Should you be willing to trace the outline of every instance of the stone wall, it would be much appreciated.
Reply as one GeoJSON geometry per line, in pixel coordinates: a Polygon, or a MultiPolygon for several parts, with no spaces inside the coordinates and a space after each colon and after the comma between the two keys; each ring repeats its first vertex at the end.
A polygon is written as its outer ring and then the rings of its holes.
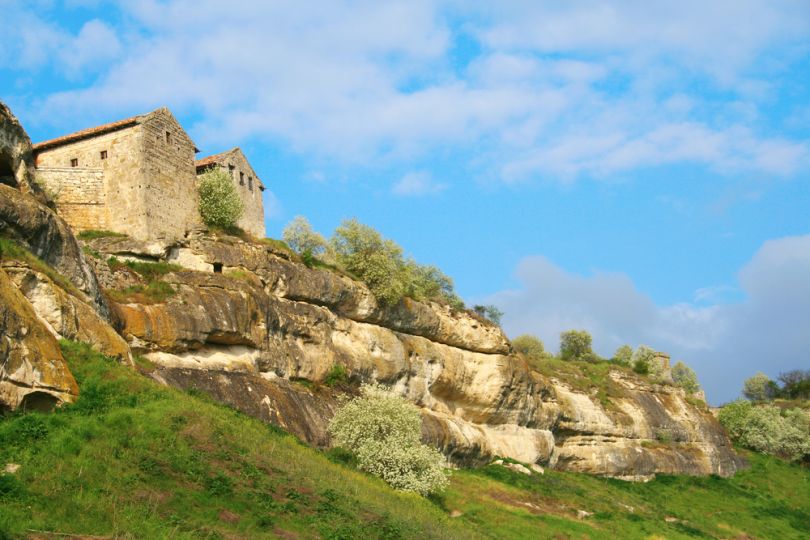
{"type": "Polygon", "coordinates": [[[110,230],[112,227],[104,182],[104,173],[102,168],[86,168],[55,167],[38,169],[36,175],[37,181],[57,204],[60,214],[71,226],[75,231],[92,230],[110,230]]]}
{"type": "Polygon", "coordinates": [[[188,229],[201,224],[196,184],[195,147],[193,142],[170,112],[164,108],[151,113],[142,124],[145,180],[143,187],[148,239],[168,239],[181,238],[188,229]]]}
{"type": "Polygon", "coordinates": [[[238,147],[217,156],[215,163],[228,173],[231,177],[238,194],[244,206],[244,214],[237,223],[237,226],[258,238],[264,238],[266,234],[264,219],[263,198],[264,187],[243,152],[238,147]]]}
{"type": "MultiPolygon", "coordinates": [[[[72,226],[80,230],[88,228],[111,230],[144,239],[148,238],[147,216],[143,191],[145,185],[142,136],[142,125],[135,125],[126,128],[37,152],[37,171],[76,169],[74,174],[45,172],[42,178],[52,193],[59,194],[66,190],[77,196],[68,200],[60,198],[56,201],[60,215],[72,226]],[[74,179],[96,169],[103,171],[106,209],[78,208],[80,202],[79,193],[71,188],[62,188],[58,181],[74,179]],[[72,168],[70,162],[77,159],[77,166],[72,168]],[[102,152],[107,156],[102,159],[102,152]]],[[[96,193],[88,193],[91,198],[96,193]]]]}

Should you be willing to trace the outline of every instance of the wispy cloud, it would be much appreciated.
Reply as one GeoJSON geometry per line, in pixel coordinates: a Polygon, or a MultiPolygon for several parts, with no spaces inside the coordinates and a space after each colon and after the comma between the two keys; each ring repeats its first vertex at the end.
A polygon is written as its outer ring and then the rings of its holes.
{"type": "Polygon", "coordinates": [[[33,106],[44,121],[57,122],[64,110],[78,111],[83,118],[100,120],[166,105],[202,118],[193,128],[196,140],[213,144],[233,143],[253,137],[284,141],[295,150],[334,163],[364,166],[429,160],[434,149],[453,147],[461,155],[476,157],[458,164],[510,183],[540,178],[569,182],[584,176],[602,177],[646,167],[692,162],[729,176],[743,170],[789,177],[808,162],[808,141],[779,136],[757,124],[759,104],[766,105],[780,89],[780,67],[797,55],[810,34],[810,8],[798,1],[680,2],[676,8],[654,3],[554,2],[501,2],[497,10],[485,3],[446,3],[436,1],[251,2],[234,9],[229,2],[178,0],[121,3],[127,32],[95,19],[73,33],[37,15],[34,9],[13,8],[15,23],[5,23],[13,44],[0,54],[0,63],[26,69],[54,67],[69,77],[91,73],[71,89],[53,93],[33,106]],[[454,45],[461,32],[477,40],[482,49],[458,66],[453,59],[454,45]],[[759,62],[777,46],[785,46],[780,61],[759,62]],[[34,28],[33,34],[13,27],[34,28]]]}
{"type": "Polygon", "coordinates": [[[440,193],[447,188],[447,184],[439,183],[434,181],[431,174],[425,171],[411,172],[405,175],[393,186],[392,191],[396,196],[411,197],[416,197],[440,193]]]}

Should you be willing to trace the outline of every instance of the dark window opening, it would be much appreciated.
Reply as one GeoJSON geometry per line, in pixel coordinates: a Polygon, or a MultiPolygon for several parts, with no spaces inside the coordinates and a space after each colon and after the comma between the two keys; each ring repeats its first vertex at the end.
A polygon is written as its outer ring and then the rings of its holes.
{"type": "Polygon", "coordinates": [[[221,263],[213,263],[213,271],[216,273],[222,273],[223,269],[223,264],[221,263]]]}
{"type": "Polygon", "coordinates": [[[171,133],[168,131],[166,131],[165,134],[166,143],[169,144],[171,144],[171,133]]]}
{"type": "Polygon", "coordinates": [[[107,151],[106,150],[102,150],[100,153],[100,159],[104,160],[107,159],[108,155],[107,151]]]}
{"type": "Polygon", "coordinates": [[[73,167],[78,167],[78,159],[76,158],[74,158],[70,160],[70,166],[73,167]]]}
{"type": "Polygon", "coordinates": [[[241,170],[239,173],[239,177],[240,179],[239,184],[243,186],[245,184],[244,179],[244,174],[241,170]]]}
{"type": "Polygon", "coordinates": [[[229,163],[228,168],[229,174],[232,179],[235,179],[235,166],[230,164],[229,163]]]}
{"type": "Polygon", "coordinates": [[[252,177],[248,177],[248,186],[250,191],[253,191],[253,179],[252,177]]]}

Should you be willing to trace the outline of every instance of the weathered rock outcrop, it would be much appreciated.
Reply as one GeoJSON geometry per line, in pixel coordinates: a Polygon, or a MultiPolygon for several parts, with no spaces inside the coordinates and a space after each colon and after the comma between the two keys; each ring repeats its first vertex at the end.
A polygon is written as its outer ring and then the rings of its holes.
{"type": "Polygon", "coordinates": [[[6,105],[0,101],[0,184],[11,186],[30,194],[43,203],[47,202],[47,198],[34,181],[35,176],[33,156],[31,141],[17,119],[6,105]]]}
{"type": "Polygon", "coordinates": [[[612,397],[608,409],[593,397],[529,370],[524,361],[510,353],[509,343],[497,327],[485,325],[467,313],[454,313],[442,306],[408,301],[389,308],[379,307],[364,285],[332,272],[308,268],[258,245],[202,237],[166,251],[172,259],[206,271],[179,271],[164,277],[178,293],[163,304],[117,306],[126,340],[158,366],[153,376],[182,387],[196,387],[261,418],[278,423],[317,445],[329,440],[325,428],[334,408],[334,393],[322,386],[315,394],[288,381],[304,380],[319,385],[336,365],[345,366],[354,381],[380,381],[423,408],[423,438],[443,449],[448,456],[460,463],[479,463],[497,455],[574,470],[627,478],[646,478],[657,472],[696,474],[732,474],[740,465],[723,431],[711,415],[690,404],[681,390],[671,386],[655,385],[620,371],[612,375],[623,392],[612,397]],[[463,335],[473,334],[468,347],[463,335]]]}
{"type": "Polygon", "coordinates": [[[28,301],[39,319],[54,337],[90,343],[100,352],[128,363],[132,361],[129,346],[108,322],[102,318],[90,304],[86,303],[80,298],[66,291],[56,284],[46,275],[30,267],[22,261],[7,260],[0,263],[12,282],[28,301]]]}
{"type": "Polygon", "coordinates": [[[78,393],[78,388],[65,362],[55,338],[42,324],[26,299],[16,288],[5,272],[0,268],[0,410],[20,408],[38,410],[49,409],[63,402],[73,401],[78,393]]]}
{"type": "Polygon", "coordinates": [[[75,398],[78,389],[60,353],[56,336],[88,341],[107,354],[129,360],[129,348],[152,361],[151,377],[170,385],[201,390],[252,415],[278,425],[316,445],[329,445],[327,426],[342,393],[355,391],[360,381],[380,381],[422,408],[422,439],[439,447],[456,462],[474,464],[500,456],[564,469],[640,480],[658,472],[732,475],[741,465],[720,425],[704,408],[693,405],[679,388],[655,384],[621,370],[611,373],[612,395],[593,395],[565,381],[534,372],[515,354],[500,328],[469,313],[454,311],[444,305],[406,300],[392,307],[379,304],[365,285],[337,272],[307,267],[279,245],[195,234],[176,243],[143,243],[124,238],[99,238],[89,243],[102,256],[89,262],[67,225],[25,185],[30,179],[30,141],[5,107],[0,109],[0,236],[14,239],[70,281],[70,286],[31,258],[0,261],[0,408],[47,407],[75,398]],[[142,299],[109,305],[100,288],[94,265],[105,287],[123,289],[149,286],[129,268],[104,262],[108,254],[124,259],[174,262],[186,269],[161,276],[162,294],[148,298],[119,291],[117,298],[142,299]],[[324,383],[331,375],[344,372],[350,375],[334,389],[324,383]]]}
{"type": "Polygon", "coordinates": [[[0,235],[17,241],[72,282],[74,286],[87,296],[87,300],[94,304],[95,309],[106,320],[109,316],[109,308],[101,292],[98,282],[69,226],[49,208],[31,196],[6,185],[0,185],[0,235]]]}

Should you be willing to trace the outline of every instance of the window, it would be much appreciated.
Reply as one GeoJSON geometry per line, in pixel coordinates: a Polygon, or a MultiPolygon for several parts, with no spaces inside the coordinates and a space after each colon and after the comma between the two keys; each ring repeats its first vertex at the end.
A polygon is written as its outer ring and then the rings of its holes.
{"type": "Polygon", "coordinates": [[[70,166],[73,167],[78,167],[78,158],[72,158],[70,161],[70,166]]]}
{"type": "Polygon", "coordinates": [[[169,144],[171,144],[171,132],[167,131],[166,130],[165,135],[166,143],[169,144]]]}
{"type": "Polygon", "coordinates": [[[100,159],[103,160],[107,159],[108,154],[106,150],[102,150],[100,153],[100,159]]]}
{"type": "Polygon", "coordinates": [[[231,164],[228,165],[228,170],[229,174],[232,179],[235,179],[235,166],[231,164]]]}
{"type": "Polygon", "coordinates": [[[253,189],[253,179],[252,177],[248,177],[248,186],[250,191],[254,190],[253,189]]]}
{"type": "Polygon", "coordinates": [[[213,271],[216,273],[222,273],[223,271],[223,264],[221,263],[213,263],[213,271]]]}
{"type": "Polygon", "coordinates": [[[239,173],[239,175],[240,179],[239,184],[243,186],[244,186],[245,183],[244,178],[244,174],[241,170],[239,173]]]}

